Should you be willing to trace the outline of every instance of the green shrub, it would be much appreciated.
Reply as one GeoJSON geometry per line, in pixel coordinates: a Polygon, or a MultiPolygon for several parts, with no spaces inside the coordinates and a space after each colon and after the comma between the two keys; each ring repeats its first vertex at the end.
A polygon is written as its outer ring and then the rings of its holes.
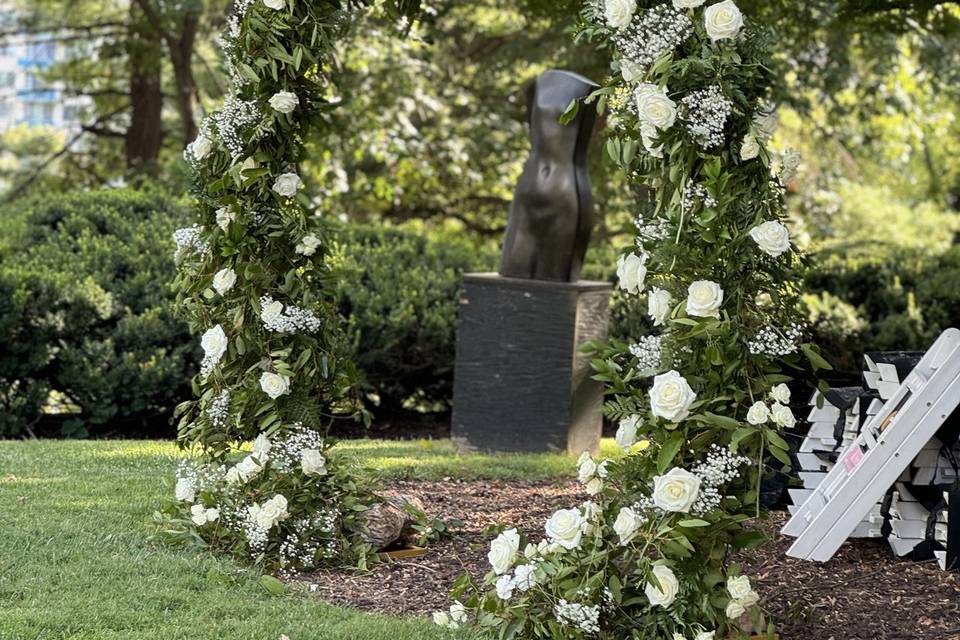
{"type": "Polygon", "coordinates": [[[18,349],[0,360],[0,396],[8,411],[15,408],[2,427],[4,434],[15,434],[37,417],[37,406],[51,389],[63,393],[80,411],[66,424],[73,434],[115,432],[119,427],[124,435],[169,432],[169,413],[175,403],[189,395],[189,378],[197,368],[196,346],[184,323],[176,318],[169,283],[174,277],[171,234],[186,218],[179,205],[158,191],[117,189],[38,197],[12,204],[0,212],[5,227],[0,231],[0,337],[18,349]]]}
{"type": "Polygon", "coordinates": [[[355,363],[363,375],[369,392],[378,396],[380,409],[374,411],[381,417],[410,409],[425,411],[447,411],[451,400],[456,341],[458,294],[464,272],[495,269],[497,254],[491,250],[480,248],[451,234],[428,239],[421,232],[365,226],[345,226],[340,230],[337,257],[342,276],[338,286],[342,310],[355,346],[355,363]]]}

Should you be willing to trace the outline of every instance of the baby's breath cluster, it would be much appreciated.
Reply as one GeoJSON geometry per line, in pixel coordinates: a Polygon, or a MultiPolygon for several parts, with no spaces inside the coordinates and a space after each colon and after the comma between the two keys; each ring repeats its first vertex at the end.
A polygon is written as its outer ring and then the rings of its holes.
{"type": "Polygon", "coordinates": [[[613,40],[621,54],[620,65],[622,71],[629,80],[641,75],[662,56],[674,50],[689,37],[693,29],[692,21],[685,13],[668,4],[664,4],[653,8],[646,12],[637,12],[628,27],[614,33],[613,40]]]}
{"type": "Polygon", "coordinates": [[[799,348],[803,332],[802,326],[798,323],[794,322],[782,329],[769,325],[762,327],[748,344],[751,354],[761,356],[774,357],[782,357],[795,353],[799,348]]]}
{"type": "Polygon", "coordinates": [[[710,149],[723,144],[726,136],[726,126],[731,113],[733,105],[725,96],[721,87],[712,85],[693,92],[681,99],[682,108],[680,112],[689,133],[698,144],[705,149],[710,149]]]}

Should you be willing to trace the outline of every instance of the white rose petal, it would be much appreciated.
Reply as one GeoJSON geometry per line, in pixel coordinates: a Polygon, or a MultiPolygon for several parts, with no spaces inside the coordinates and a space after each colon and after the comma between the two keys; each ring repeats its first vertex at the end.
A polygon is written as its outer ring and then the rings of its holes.
{"type": "Polygon", "coordinates": [[[503,575],[496,581],[495,590],[498,597],[502,600],[509,600],[513,595],[513,591],[515,587],[515,583],[513,577],[509,575],[503,575]]]}
{"type": "Polygon", "coordinates": [[[226,351],[228,342],[222,326],[218,324],[204,333],[201,339],[201,346],[207,358],[218,361],[226,351]]]}
{"type": "Polygon", "coordinates": [[[746,418],[747,422],[752,425],[761,425],[766,423],[769,419],[770,411],[766,404],[761,401],[756,401],[748,411],[746,418]]]}
{"type": "Polygon", "coordinates": [[[621,30],[630,24],[636,9],[636,0],[605,0],[604,15],[608,26],[614,29],[621,30]]]}
{"type": "Polygon", "coordinates": [[[785,405],[790,403],[791,399],[791,393],[789,388],[784,382],[772,388],[770,392],[771,398],[780,403],[785,405]]]}
{"type": "Polygon", "coordinates": [[[673,305],[673,300],[669,292],[658,288],[653,288],[648,295],[648,311],[649,317],[653,320],[654,326],[663,326],[671,316],[673,305]]]}
{"type": "Polygon", "coordinates": [[[595,496],[599,494],[603,489],[603,479],[597,477],[590,480],[584,485],[586,493],[591,496],[595,496]]]}
{"type": "Polygon", "coordinates": [[[677,371],[673,370],[666,373],[656,376],[652,387],[649,393],[651,406],[651,411],[655,416],[663,418],[672,422],[679,422],[689,416],[691,405],[696,401],[696,396],[689,384],[677,371]]]}
{"type": "Polygon", "coordinates": [[[311,256],[315,254],[316,250],[321,244],[320,240],[315,234],[308,234],[302,238],[300,242],[296,245],[295,250],[296,253],[307,256],[311,256]]]}
{"type": "Polygon", "coordinates": [[[658,507],[668,512],[688,513],[699,495],[701,481],[699,477],[683,469],[674,467],[667,474],[654,477],[653,503],[658,507]]]}
{"type": "Polygon", "coordinates": [[[581,543],[585,521],[581,513],[578,509],[557,510],[547,521],[545,525],[545,531],[551,541],[568,550],[576,549],[581,543]]]}
{"type": "Polygon", "coordinates": [[[774,403],[771,408],[771,417],[774,423],[784,428],[790,429],[794,427],[796,423],[796,420],[791,409],[787,406],[778,403],[774,403]]]}
{"type": "Polygon", "coordinates": [[[510,529],[501,533],[492,541],[488,555],[488,559],[494,571],[498,575],[505,574],[513,566],[519,552],[520,538],[517,529],[510,529]]]}
{"type": "Polygon", "coordinates": [[[790,250],[790,236],[787,227],[778,221],[767,221],[751,229],[750,234],[751,238],[757,243],[762,251],[773,257],[777,257],[790,250]]]}
{"type": "Polygon", "coordinates": [[[752,587],[748,576],[742,575],[740,576],[732,576],[728,578],[726,585],[727,590],[731,598],[735,600],[740,600],[752,592],[752,587]]]}
{"type": "Polygon", "coordinates": [[[437,611],[432,614],[432,618],[434,623],[442,627],[448,627],[450,623],[450,618],[447,612],[443,611],[437,611]]]}
{"type": "Polygon", "coordinates": [[[756,592],[751,590],[751,591],[739,599],[738,602],[746,608],[754,605],[759,602],[759,596],[756,592]]]}
{"type": "Polygon", "coordinates": [[[326,464],[326,460],[321,451],[314,449],[306,449],[301,452],[301,468],[304,474],[310,476],[323,476],[327,474],[326,464]]]}
{"type": "Polygon", "coordinates": [[[293,197],[298,192],[302,185],[302,179],[295,173],[285,173],[277,177],[272,187],[273,191],[283,197],[293,197]]]}
{"type": "Polygon", "coordinates": [[[613,526],[613,530],[619,537],[621,545],[627,545],[636,535],[643,522],[641,516],[633,509],[629,507],[623,507],[619,512],[613,526]]]}
{"type": "Polygon", "coordinates": [[[647,271],[646,264],[648,257],[646,254],[639,256],[631,254],[621,256],[618,260],[617,271],[619,282],[619,287],[623,290],[633,294],[639,294],[643,289],[647,271]]]}
{"type": "Polygon", "coordinates": [[[290,378],[286,376],[270,372],[264,372],[260,379],[260,384],[261,388],[270,398],[275,400],[289,392],[290,384],[290,378]]]}
{"type": "Polygon", "coordinates": [[[252,454],[261,465],[268,461],[272,445],[268,437],[265,433],[260,433],[254,441],[252,448],[252,454]]]}
{"type": "Polygon", "coordinates": [[[650,157],[659,158],[664,158],[663,144],[657,145],[656,139],[659,134],[657,129],[652,125],[644,122],[641,126],[641,141],[650,157]]]}
{"type": "Polygon", "coordinates": [[[195,498],[195,494],[196,490],[194,481],[189,478],[181,478],[177,480],[175,487],[175,499],[179,502],[193,502],[195,498]]]}
{"type": "Polygon", "coordinates": [[[748,161],[758,157],[761,149],[759,142],[755,136],[751,134],[747,134],[744,138],[741,147],[740,156],[742,161],[748,161]]]}
{"type": "Polygon", "coordinates": [[[622,59],[619,63],[621,74],[625,82],[631,83],[639,79],[642,75],[644,71],[643,66],[628,59],[622,59]]]}
{"type": "Polygon", "coordinates": [[[220,512],[218,508],[211,508],[207,510],[205,515],[207,522],[214,522],[218,520],[220,516],[220,512]]]}
{"type": "Polygon", "coordinates": [[[285,91],[274,94],[268,101],[269,105],[276,111],[284,114],[288,114],[294,111],[299,104],[299,98],[295,93],[285,91]]]}
{"type": "Polygon", "coordinates": [[[694,637],[694,640],[714,640],[715,638],[716,631],[702,631],[694,637]]]}
{"type": "Polygon", "coordinates": [[[615,437],[616,444],[625,449],[629,449],[637,440],[637,436],[638,428],[642,417],[634,415],[620,421],[615,437]]]}
{"type": "Polygon", "coordinates": [[[262,321],[263,322],[268,325],[273,324],[283,314],[284,306],[280,301],[274,301],[273,302],[262,307],[260,316],[262,321]]]}
{"type": "Polygon", "coordinates": [[[781,181],[785,184],[791,183],[796,176],[801,162],[801,157],[798,152],[791,150],[785,153],[780,162],[780,175],[781,181]]]}
{"type": "Polygon", "coordinates": [[[466,607],[459,601],[455,601],[453,605],[449,608],[451,621],[459,624],[460,623],[465,623],[467,620],[467,614],[466,607]]]}
{"type": "Polygon", "coordinates": [[[679,588],[679,583],[673,571],[668,567],[662,565],[658,565],[653,568],[653,573],[659,585],[659,587],[650,582],[646,583],[644,592],[650,602],[651,606],[669,607],[675,601],[679,588]]]}
{"type": "Polygon", "coordinates": [[[188,146],[189,153],[198,161],[205,159],[213,150],[213,142],[209,137],[202,133],[188,146]]]}
{"type": "Polygon", "coordinates": [[[263,468],[257,461],[253,455],[249,455],[231,470],[236,473],[232,475],[228,471],[228,482],[235,483],[242,481],[247,481],[259,473],[263,468]]]}
{"type": "Polygon", "coordinates": [[[237,213],[228,207],[224,207],[216,211],[216,224],[224,231],[226,232],[231,222],[235,221],[237,213]]]}
{"type": "Polygon", "coordinates": [[[744,24],[742,13],[732,0],[726,0],[708,7],[705,12],[705,24],[708,35],[714,41],[737,37],[744,24]]]}
{"type": "Polygon", "coordinates": [[[714,282],[706,280],[694,281],[688,288],[688,295],[686,307],[687,314],[691,316],[720,318],[720,311],[724,298],[724,292],[720,285],[714,282]]]}
{"type": "Polygon", "coordinates": [[[536,585],[536,566],[532,564],[526,564],[516,567],[514,574],[514,582],[516,587],[519,591],[524,592],[536,585]]]}
{"type": "Polygon", "coordinates": [[[746,611],[743,605],[732,599],[727,606],[725,613],[728,618],[732,620],[738,620],[746,611]]]}
{"type": "Polygon", "coordinates": [[[598,465],[586,452],[581,458],[578,468],[578,478],[581,483],[585,484],[597,474],[598,465]]]}
{"type": "Polygon", "coordinates": [[[218,294],[223,295],[229,291],[234,285],[237,279],[236,273],[230,268],[224,268],[216,273],[213,278],[213,287],[218,294]]]}
{"type": "Polygon", "coordinates": [[[271,9],[278,10],[285,8],[286,0],[263,0],[264,5],[271,9]]]}
{"type": "Polygon", "coordinates": [[[639,118],[641,123],[649,124],[659,130],[665,130],[671,128],[676,121],[677,113],[676,103],[669,96],[667,90],[651,83],[641,83],[633,90],[639,118]]]}
{"type": "Polygon", "coordinates": [[[677,9],[683,9],[696,8],[702,6],[707,0],[673,0],[673,6],[677,9]]]}
{"type": "Polygon", "coordinates": [[[196,504],[191,507],[191,519],[196,526],[203,526],[207,523],[206,508],[200,504],[196,504]]]}

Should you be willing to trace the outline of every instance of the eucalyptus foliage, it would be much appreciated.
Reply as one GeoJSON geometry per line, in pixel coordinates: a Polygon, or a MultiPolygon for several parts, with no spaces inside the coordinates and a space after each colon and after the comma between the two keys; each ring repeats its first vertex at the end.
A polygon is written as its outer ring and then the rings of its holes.
{"type": "MultiPolygon", "coordinates": [[[[323,136],[324,115],[336,109],[340,100],[330,85],[336,41],[345,34],[364,3],[335,0],[242,0],[236,3],[221,42],[233,87],[223,106],[202,123],[199,136],[184,153],[193,170],[193,193],[197,201],[195,226],[177,231],[177,301],[197,332],[203,333],[204,362],[192,385],[196,398],[177,407],[179,443],[200,450],[201,458],[180,468],[175,499],[159,517],[167,538],[201,541],[267,565],[295,568],[346,561],[363,564],[371,549],[363,540],[363,512],[377,501],[368,483],[331,455],[326,429],[334,417],[356,415],[362,410],[351,393],[355,378],[334,298],[334,277],[328,264],[328,228],[321,213],[313,211],[298,172],[307,137],[323,136]],[[255,440],[252,454],[241,451],[244,441],[255,440]]],[[[389,6],[397,17],[416,8],[406,0],[389,6]]]]}
{"type": "Polygon", "coordinates": [[[776,39],[770,30],[745,18],[733,3],[696,0],[596,0],[585,7],[579,35],[611,55],[613,75],[593,97],[612,125],[606,151],[637,189],[651,192],[653,205],[638,217],[636,243],[618,262],[620,286],[628,295],[645,296],[658,335],[637,338],[637,344],[593,345],[596,378],[607,383],[606,415],[621,422],[617,438],[628,454],[623,459],[598,462],[586,454],[580,459],[580,479],[592,501],[556,513],[546,522],[544,541],[528,540],[508,529],[490,546],[492,570],[479,586],[464,576],[453,593],[459,601],[435,618],[439,624],[456,627],[470,620],[499,632],[501,638],[710,639],[735,637],[759,630],[773,634],[760,598],[729,554],[761,544],[763,535],[746,523],[759,516],[759,482],[770,465],[789,466],[788,446],[780,432],[794,423],[788,385],[798,373],[827,366],[814,345],[803,343],[797,272],[803,261],[789,241],[782,196],[798,159],[768,149],[774,121],[769,97],[774,78],[769,64],[776,39]]]}

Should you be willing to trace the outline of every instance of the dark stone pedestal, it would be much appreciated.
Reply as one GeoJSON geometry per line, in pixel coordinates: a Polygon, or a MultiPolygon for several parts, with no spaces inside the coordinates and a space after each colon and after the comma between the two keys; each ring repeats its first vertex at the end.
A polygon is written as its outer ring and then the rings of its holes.
{"type": "Polygon", "coordinates": [[[608,331],[610,284],[598,282],[560,283],[479,274],[465,274],[460,306],[454,390],[452,437],[461,451],[518,452],[568,451],[573,454],[597,450],[602,428],[603,385],[590,379],[589,357],[578,350],[585,341],[605,339],[608,331]]]}

